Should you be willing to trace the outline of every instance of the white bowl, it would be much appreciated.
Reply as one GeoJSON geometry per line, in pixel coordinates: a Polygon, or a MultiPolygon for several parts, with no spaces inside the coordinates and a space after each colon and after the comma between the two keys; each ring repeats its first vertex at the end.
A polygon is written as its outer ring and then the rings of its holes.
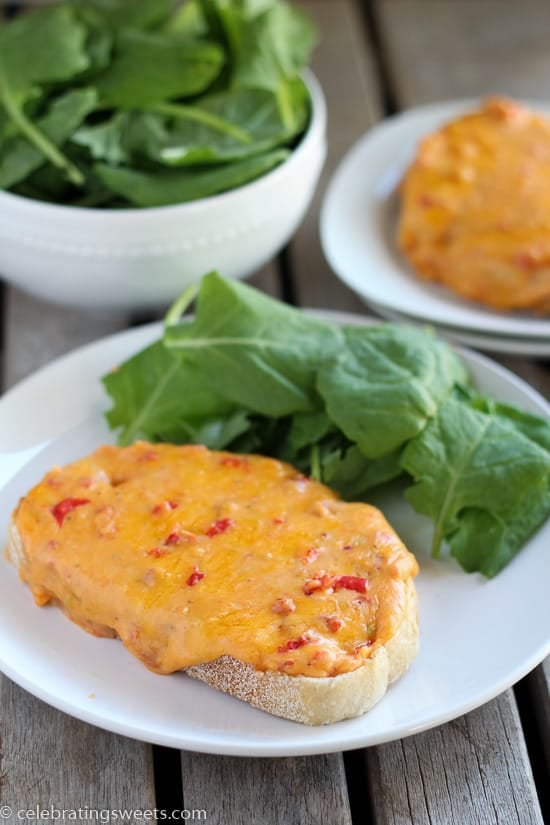
{"type": "Polygon", "coordinates": [[[103,311],[153,308],[166,305],[190,283],[212,269],[219,269],[226,277],[243,278],[257,270],[284,246],[298,226],[312,198],[326,154],[326,104],[320,85],[309,71],[306,78],[312,101],[312,117],[307,132],[287,161],[261,178],[232,191],[186,204],[140,209],[107,210],[79,208],[42,203],[7,192],[0,192],[0,274],[24,291],[53,302],[103,311]]]}

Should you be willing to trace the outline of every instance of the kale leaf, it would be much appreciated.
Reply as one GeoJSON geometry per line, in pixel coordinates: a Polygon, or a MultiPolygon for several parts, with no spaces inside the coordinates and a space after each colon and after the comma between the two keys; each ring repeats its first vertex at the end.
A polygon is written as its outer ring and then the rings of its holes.
{"type": "Polygon", "coordinates": [[[339,328],[299,312],[239,282],[212,273],[201,280],[194,321],[178,322],[197,290],[187,290],[168,313],[162,340],[127,362],[104,380],[114,405],[107,418],[124,444],[139,436],[153,440],[199,441],[211,447],[276,456],[333,487],[346,498],[358,500],[400,475],[411,485],[405,493],[416,510],[434,521],[433,554],[438,556],[444,543],[465,570],[493,577],[511,560],[550,513],[550,421],[480,395],[471,385],[465,367],[451,347],[427,333],[392,324],[339,328]]]}
{"type": "MultiPolygon", "coordinates": [[[[503,415],[489,409],[484,411],[455,398],[450,398],[442,404],[437,414],[421,433],[406,446],[401,461],[402,466],[416,481],[405,493],[416,510],[432,518],[434,525],[432,552],[437,556],[444,540],[448,542],[452,553],[467,571],[477,570],[490,577],[496,575],[514,556],[528,538],[547,516],[550,509],[550,452],[516,422],[523,414],[503,415]]],[[[550,431],[549,423],[539,419],[534,429],[550,431]]],[[[527,417],[535,425],[534,416],[527,417]]]]}

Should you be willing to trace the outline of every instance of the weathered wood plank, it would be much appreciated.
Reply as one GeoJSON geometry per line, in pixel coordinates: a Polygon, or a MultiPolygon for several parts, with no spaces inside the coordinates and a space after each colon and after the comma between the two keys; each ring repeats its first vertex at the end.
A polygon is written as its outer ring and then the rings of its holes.
{"type": "MultiPolygon", "coordinates": [[[[16,811],[34,806],[72,809],[80,807],[149,809],[155,807],[155,798],[151,747],[125,738],[107,733],[73,719],[53,709],[30,695],[4,677],[0,677],[0,799],[14,809],[13,822],[17,822],[16,811]]],[[[125,319],[95,319],[76,312],[47,305],[8,288],[4,318],[6,346],[3,365],[4,384],[6,388],[27,374],[61,354],[95,338],[124,326],[125,319]]]]}
{"type": "Polygon", "coordinates": [[[431,101],[498,93],[544,100],[550,99],[548,80],[550,70],[550,53],[547,47],[547,33],[550,26],[550,5],[543,0],[530,0],[521,4],[514,0],[375,0],[375,4],[387,66],[394,93],[403,108],[431,101]]]}
{"type": "Polygon", "coordinates": [[[4,386],[10,387],[37,369],[69,351],[125,327],[127,320],[126,316],[106,318],[97,317],[58,306],[48,305],[15,289],[7,289],[4,339],[5,345],[4,386]]]}
{"type": "Polygon", "coordinates": [[[366,760],[370,789],[374,799],[377,825],[470,825],[537,825],[543,821],[530,772],[526,768],[528,761],[513,695],[509,690],[489,704],[444,726],[413,737],[367,750],[366,760]]]}
{"type": "Polygon", "coordinates": [[[279,268],[277,260],[273,260],[251,276],[247,282],[252,286],[276,298],[281,298],[281,286],[279,268]]]}
{"type": "Polygon", "coordinates": [[[322,825],[352,825],[342,761],[330,755],[280,759],[259,759],[216,757],[202,754],[183,753],[182,758],[183,789],[185,808],[189,810],[202,808],[207,810],[207,820],[210,825],[281,825],[322,825]],[[220,791],[223,787],[223,804],[220,791]]]}
{"type": "MultiPolygon", "coordinates": [[[[101,810],[112,809],[144,810],[155,808],[155,800],[151,748],[136,741],[113,735],[76,720],[45,705],[7,679],[2,677],[0,688],[0,707],[2,727],[2,748],[0,752],[0,797],[2,804],[11,806],[12,816],[6,819],[7,824],[20,822],[17,812],[23,809],[72,809],[85,808],[101,810]]],[[[144,821],[138,815],[129,817],[128,822],[144,821]]],[[[105,821],[95,815],[95,821],[105,821]]]]}
{"type": "MultiPolygon", "coordinates": [[[[394,98],[402,109],[431,101],[499,92],[542,99],[548,98],[547,75],[550,63],[544,31],[550,20],[550,8],[541,2],[519,4],[505,0],[487,0],[483,4],[470,0],[375,0],[377,20],[394,98]]],[[[411,739],[377,748],[368,755],[376,819],[382,823],[459,823],[463,825],[490,822],[514,823],[542,821],[525,742],[511,690],[497,700],[449,725],[411,739]],[[406,777],[402,786],[395,782],[396,775],[406,777]]],[[[545,394],[550,395],[550,378],[546,366],[523,358],[504,357],[499,360],[545,394]]]]}
{"type": "MultiPolygon", "coordinates": [[[[128,318],[127,314],[103,317],[52,305],[47,306],[41,301],[14,289],[8,289],[6,296],[6,316],[4,338],[5,355],[4,376],[4,386],[11,386],[39,368],[69,351],[122,329],[127,325],[128,318]]],[[[280,288],[276,262],[272,262],[261,269],[249,279],[249,283],[269,294],[280,297],[280,288]]],[[[151,314],[151,318],[163,316],[163,310],[151,314]]]]}
{"type": "Polygon", "coordinates": [[[362,19],[355,4],[349,0],[325,0],[321,2],[303,0],[299,3],[317,22],[321,38],[313,59],[312,67],[325,92],[328,108],[328,152],[327,159],[315,197],[302,225],[290,245],[290,259],[293,270],[298,279],[298,297],[301,305],[365,312],[365,307],[348,288],[339,282],[324,259],[319,241],[319,208],[328,182],[342,156],[359,137],[380,117],[381,109],[376,78],[370,53],[367,49],[362,19]]]}

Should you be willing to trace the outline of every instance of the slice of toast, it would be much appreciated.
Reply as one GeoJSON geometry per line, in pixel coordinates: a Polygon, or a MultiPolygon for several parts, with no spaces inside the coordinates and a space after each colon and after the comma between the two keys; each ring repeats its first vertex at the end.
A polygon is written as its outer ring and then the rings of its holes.
{"type": "Polygon", "coordinates": [[[385,694],[389,685],[406,671],[417,655],[418,649],[417,597],[413,581],[409,580],[406,590],[406,605],[401,625],[392,639],[378,649],[360,668],[340,675],[325,677],[292,676],[272,671],[262,671],[226,655],[206,664],[187,668],[188,674],[271,714],[310,725],[327,724],[358,716],[372,709],[385,694]]]}
{"type": "Polygon", "coordinates": [[[415,658],[418,647],[417,600],[414,579],[418,566],[379,511],[367,505],[343,503],[325,486],[304,478],[282,462],[256,456],[236,457],[203,449],[139,444],[126,448],[104,448],[68,467],[54,470],[20,502],[10,525],[7,555],[31,589],[38,605],[53,602],[86,631],[102,636],[119,636],[127,648],[151,669],[164,674],[180,670],[271,714],[314,726],[360,715],[373,707],[415,658]],[[219,517],[225,501],[232,516],[219,517]]]}

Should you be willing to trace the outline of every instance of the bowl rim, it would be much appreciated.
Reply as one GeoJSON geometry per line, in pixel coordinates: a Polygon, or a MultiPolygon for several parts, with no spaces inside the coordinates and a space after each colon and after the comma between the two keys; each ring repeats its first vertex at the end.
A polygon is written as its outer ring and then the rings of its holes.
{"type": "Polygon", "coordinates": [[[268,172],[249,182],[228,191],[195,200],[182,203],[151,207],[126,207],[119,209],[103,209],[95,207],[81,207],[36,200],[5,190],[0,190],[0,208],[10,206],[31,211],[43,215],[48,214],[59,218],[71,216],[73,220],[82,215],[85,222],[88,215],[91,219],[126,220],[139,216],[161,215],[176,212],[196,212],[224,202],[242,193],[248,193],[286,174],[289,168],[298,162],[301,157],[318,137],[322,138],[326,134],[327,112],[326,100],[321,84],[310,69],[306,68],[301,75],[309,92],[311,101],[311,115],[309,124],[300,141],[286,160],[268,172]]]}

